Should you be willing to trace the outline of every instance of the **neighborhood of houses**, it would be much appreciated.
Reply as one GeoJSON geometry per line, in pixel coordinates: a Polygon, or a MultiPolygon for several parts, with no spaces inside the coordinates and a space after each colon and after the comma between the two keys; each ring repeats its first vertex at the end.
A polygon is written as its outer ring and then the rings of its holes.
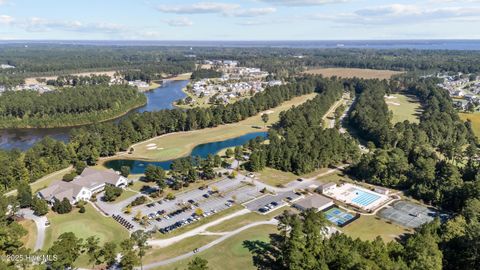
{"type": "MultiPolygon", "coordinates": [[[[200,79],[193,82],[187,87],[187,90],[199,99],[208,98],[204,103],[228,103],[238,98],[253,95],[256,93],[261,92],[268,86],[282,85],[282,81],[278,80],[267,80],[269,73],[258,68],[244,67],[238,66],[238,61],[228,60],[206,60],[202,62],[202,67],[215,70],[223,74],[218,78],[210,78],[200,79]]],[[[198,101],[191,98],[185,100],[187,104],[193,104],[198,101]]]]}
{"type": "Polygon", "coordinates": [[[441,74],[441,73],[436,76],[444,81],[438,85],[448,91],[453,100],[454,106],[460,110],[465,111],[476,111],[476,109],[480,104],[480,77],[473,74],[462,74],[460,73],[455,75],[441,74]]]}

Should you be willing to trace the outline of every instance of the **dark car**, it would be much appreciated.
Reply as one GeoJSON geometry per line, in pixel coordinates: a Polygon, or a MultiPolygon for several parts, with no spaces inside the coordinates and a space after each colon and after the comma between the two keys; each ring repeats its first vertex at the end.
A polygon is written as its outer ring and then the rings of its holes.
{"type": "Polygon", "coordinates": [[[195,201],[191,199],[187,201],[191,204],[194,204],[195,202],[195,201]]]}
{"type": "Polygon", "coordinates": [[[205,198],[209,198],[211,196],[208,194],[204,194],[203,197],[205,198]]]}

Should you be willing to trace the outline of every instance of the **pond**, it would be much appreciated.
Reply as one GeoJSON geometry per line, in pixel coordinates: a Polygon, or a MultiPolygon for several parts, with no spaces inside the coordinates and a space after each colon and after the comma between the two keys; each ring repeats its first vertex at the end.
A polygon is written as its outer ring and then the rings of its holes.
{"type": "MultiPolygon", "coordinates": [[[[12,149],[17,148],[21,150],[25,150],[30,148],[37,142],[47,136],[66,142],[69,140],[70,132],[74,127],[66,127],[64,128],[52,128],[14,129],[0,129],[0,149],[12,149]]],[[[173,102],[186,96],[186,94],[181,90],[188,84],[189,80],[182,80],[180,81],[167,81],[160,87],[145,93],[147,100],[147,104],[128,113],[127,115],[136,112],[154,111],[173,108],[173,102]]],[[[111,121],[117,121],[117,122],[125,116],[123,116],[111,121]]]]}
{"type": "MultiPolygon", "coordinates": [[[[204,158],[211,154],[213,155],[226,148],[244,145],[248,141],[257,137],[261,137],[266,138],[268,133],[266,132],[253,132],[234,138],[221,141],[214,142],[197,145],[198,146],[194,147],[190,155],[192,157],[198,156],[204,158]]],[[[158,166],[166,170],[169,170],[171,165],[174,160],[161,161],[153,162],[138,160],[119,159],[121,160],[111,160],[106,162],[103,166],[116,170],[120,170],[121,166],[129,166],[132,174],[140,174],[144,172],[145,168],[149,165],[153,165],[158,166]]]]}

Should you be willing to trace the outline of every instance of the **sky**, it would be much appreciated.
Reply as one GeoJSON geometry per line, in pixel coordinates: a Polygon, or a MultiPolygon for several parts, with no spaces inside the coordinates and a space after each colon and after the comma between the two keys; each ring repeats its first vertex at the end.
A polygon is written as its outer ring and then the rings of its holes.
{"type": "Polygon", "coordinates": [[[415,1],[339,0],[246,0],[242,1],[224,0],[202,1],[188,0],[184,1],[158,0],[0,0],[0,39],[57,40],[378,40],[401,39],[480,39],[480,0],[419,0],[415,1]]]}

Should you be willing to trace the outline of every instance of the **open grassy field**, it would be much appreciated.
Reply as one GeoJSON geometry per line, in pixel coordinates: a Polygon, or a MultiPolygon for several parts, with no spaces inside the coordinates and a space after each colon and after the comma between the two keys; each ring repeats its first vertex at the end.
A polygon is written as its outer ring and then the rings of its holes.
{"type": "Polygon", "coordinates": [[[393,116],[392,120],[393,124],[407,120],[412,123],[419,123],[419,117],[422,111],[421,105],[416,97],[411,95],[399,94],[394,94],[387,97],[385,97],[385,101],[388,106],[389,110],[393,112],[393,116]]]}
{"type": "Polygon", "coordinates": [[[274,186],[281,186],[286,184],[299,178],[308,178],[313,177],[318,174],[322,173],[328,170],[327,168],[318,169],[311,173],[299,176],[290,172],[285,172],[271,168],[267,167],[259,172],[255,173],[259,180],[269,185],[274,186]]]}
{"type": "Polygon", "coordinates": [[[24,244],[24,246],[27,248],[33,249],[35,246],[37,231],[35,222],[31,220],[21,220],[23,221],[19,221],[19,223],[27,232],[27,234],[19,240],[24,244]]]}
{"type": "Polygon", "coordinates": [[[480,113],[459,113],[460,118],[464,121],[470,120],[472,124],[472,127],[473,131],[477,137],[480,137],[480,113]]]}
{"type": "Polygon", "coordinates": [[[407,233],[412,233],[413,231],[394,224],[388,222],[376,216],[361,216],[360,218],[348,225],[341,229],[344,233],[354,238],[359,238],[362,240],[372,240],[379,236],[386,242],[394,240],[400,236],[407,233]]]}
{"type": "MultiPolygon", "coordinates": [[[[216,235],[197,235],[182,241],[176,243],[167,247],[161,248],[153,248],[149,250],[144,258],[144,264],[147,264],[153,262],[175,257],[189,252],[196,248],[200,247],[209,243],[220,237],[216,235]]],[[[168,269],[175,269],[173,268],[165,268],[168,269]]]]}
{"type": "Polygon", "coordinates": [[[109,241],[120,242],[128,237],[128,231],[125,229],[118,223],[111,218],[106,217],[101,214],[89,204],[85,205],[86,211],[84,214],[78,212],[78,208],[74,208],[71,213],[65,214],[62,215],[50,212],[47,217],[51,224],[47,229],[44,248],[50,247],[55,240],[63,233],[68,232],[73,232],[78,238],[86,238],[93,235],[99,237],[101,243],[109,241]]]}
{"type": "Polygon", "coordinates": [[[355,77],[367,79],[390,79],[392,75],[402,74],[403,72],[388,70],[375,70],[371,69],[349,68],[319,68],[315,69],[311,69],[304,72],[308,74],[321,75],[325,77],[330,77],[334,76],[346,78],[351,78],[355,77]]]}
{"type": "MultiPolygon", "coordinates": [[[[259,226],[244,231],[232,237],[205,251],[198,253],[198,256],[208,260],[209,264],[208,265],[210,270],[222,270],[226,269],[233,270],[252,270],[256,269],[253,264],[252,255],[248,249],[244,245],[244,241],[248,240],[253,241],[257,240],[260,241],[269,242],[269,235],[277,232],[276,227],[271,225],[265,225],[259,226]]],[[[156,270],[186,269],[188,262],[194,258],[192,256],[191,258],[169,265],[157,268],[154,269],[156,270]]]]}
{"type": "MultiPolygon", "coordinates": [[[[237,123],[223,125],[213,128],[184,132],[173,133],[164,135],[133,145],[134,150],[132,154],[118,155],[112,158],[151,160],[159,161],[177,158],[188,155],[195,146],[201,144],[229,139],[241,136],[253,132],[266,131],[267,129],[261,119],[261,112],[255,116],[246,119],[237,123]],[[148,149],[150,144],[156,144],[156,149],[148,149]]],[[[315,93],[294,98],[286,102],[279,106],[268,111],[269,115],[269,121],[267,125],[274,123],[278,121],[280,112],[287,110],[293,106],[299,105],[316,96],[315,93]]]]}

